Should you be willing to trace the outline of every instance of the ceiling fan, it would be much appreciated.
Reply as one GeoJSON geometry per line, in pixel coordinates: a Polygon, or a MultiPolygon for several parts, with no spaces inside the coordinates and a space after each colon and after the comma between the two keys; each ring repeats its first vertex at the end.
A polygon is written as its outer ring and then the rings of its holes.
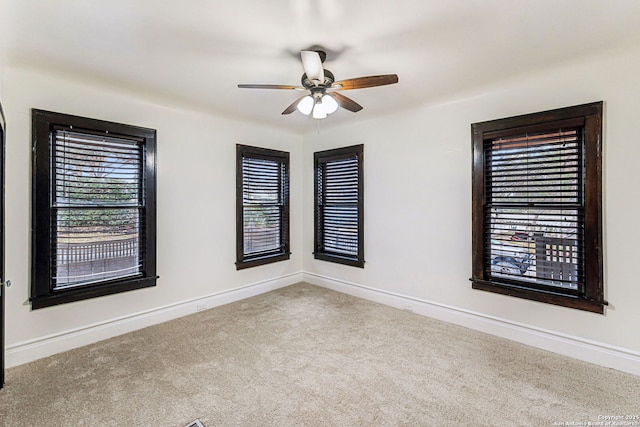
{"type": "Polygon", "coordinates": [[[302,86],[261,84],[238,84],[238,88],[268,89],[307,90],[311,93],[298,98],[282,112],[283,116],[297,110],[306,115],[312,114],[314,119],[323,119],[341,107],[353,112],[359,111],[364,107],[346,96],[342,95],[339,91],[366,88],[398,83],[398,76],[394,74],[368,76],[336,81],[333,73],[323,68],[323,64],[326,58],[326,53],[322,50],[301,50],[301,57],[304,70],[301,80],[302,86]]]}

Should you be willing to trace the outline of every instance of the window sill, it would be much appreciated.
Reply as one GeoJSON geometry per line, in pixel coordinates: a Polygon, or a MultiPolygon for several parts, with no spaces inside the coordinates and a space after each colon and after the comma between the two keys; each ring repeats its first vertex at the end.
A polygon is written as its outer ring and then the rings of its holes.
{"type": "Polygon", "coordinates": [[[604,306],[609,304],[605,301],[597,301],[578,296],[566,295],[548,292],[501,283],[475,279],[471,278],[472,284],[472,288],[485,291],[541,302],[587,311],[599,314],[604,314],[604,306]]]}
{"type": "Polygon", "coordinates": [[[103,296],[139,289],[156,286],[156,280],[160,277],[154,276],[152,277],[144,277],[115,282],[111,282],[57,291],[48,295],[38,296],[30,298],[32,310],[93,298],[103,296]]]}
{"type": "Polygon", "coordinates": [[[282,253],[255,258],[237,261],[236,263],[236,270],[239,270],[272,263],[286,260],[290,259],[291,251],[286,253],[282,253]]]}
{"type": "Polygon", "coordinates": [[[323,253],[314,253],[314,258],[320,260],[342,264],[362,268],[364,268],[365,261],[354,257],[342,256],[333,254],[323,253]]]}

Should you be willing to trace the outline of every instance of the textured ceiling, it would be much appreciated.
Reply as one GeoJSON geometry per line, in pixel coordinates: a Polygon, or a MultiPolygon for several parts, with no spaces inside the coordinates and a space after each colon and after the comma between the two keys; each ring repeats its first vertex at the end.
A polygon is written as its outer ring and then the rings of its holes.
{"type": "Polygon", "coordinates": [[[396,85],[343,92],[365,107],[358,113],[340,110],[323,121],[323,127],[363,119],[423,103],[435,102],[501,80],[588,55],[640,45],[640,1],[634,0],[386,0],[235,0],[231,1],[191,0],[164,2],[153,0],[1,0],[2,53],[7,64],[45,67],[71,76],[117,86],[228,115],[302,132],[315,127],[314,120],[296,112],[285,117],[279,113],[300,95],[298,91],[237,89],[237,83],[299,84],[302,72],[299,50],[321,44],[329,53],[324,67],[332,71],[338,80],[376,74],[398,73],[400,82],[396,85]]]}

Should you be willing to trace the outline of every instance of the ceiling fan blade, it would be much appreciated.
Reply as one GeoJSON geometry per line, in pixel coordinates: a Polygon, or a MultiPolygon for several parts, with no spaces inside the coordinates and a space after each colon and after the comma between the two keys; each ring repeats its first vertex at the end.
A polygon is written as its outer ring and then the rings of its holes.
{"type": "Polygon", "coordinates": [[[238,88],[242,88],[265,89],[278,89],[299,90],[306,90],[306,88],[300,86],[286,85],[259,84],[238,84],[238,88]]]}
{"type": "Polygon", "coordinates": [[[311,81],[316,80],[320,82],[324,82],[324,72],[322,64],[322,60],[319,53],[315,51],[309,50],[301,50],[301,57],[304,69],[307,76],[311,81]]]}
{"type": "Polygon", "coordinates": [[[284,110],[281,114],[284,115],[290,114],[296,110],[297,108],[298,103],[303,99],[307,97],[309,95],[305,95],[297,99],[284,110]]]}
{"type": "Polygon", "coordinates": [[[335,99],[339,106],[353,112],[357,112],[363,109],[361,105],[349,98],[339,93],[335,92],[327,93],[327,95],[331,96],[335,99]]]}
{"type": "Polygon", "coordinates": [[[370,76],[355,78],[334,82],[331,88],[338,90],[347,90],[365,88],[387,85],[396,83],[398,82],[398,78],[397,74],[389,74],[385,75],[370,76]]]}

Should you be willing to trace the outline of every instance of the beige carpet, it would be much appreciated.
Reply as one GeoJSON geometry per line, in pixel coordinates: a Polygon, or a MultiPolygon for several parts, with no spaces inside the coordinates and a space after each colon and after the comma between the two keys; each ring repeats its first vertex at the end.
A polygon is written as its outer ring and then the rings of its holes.
{"type": "Polygon", "coordinates": [[[197,418],[206,426],[550,426],[573,422],[598,422],[598,416],[640,414],[640,377],[610,370],[306,284],[300,284],[169,322],[7,370],[6,388],[0,392],[0,424],[10,426],[182,426],[197,418]]]}

